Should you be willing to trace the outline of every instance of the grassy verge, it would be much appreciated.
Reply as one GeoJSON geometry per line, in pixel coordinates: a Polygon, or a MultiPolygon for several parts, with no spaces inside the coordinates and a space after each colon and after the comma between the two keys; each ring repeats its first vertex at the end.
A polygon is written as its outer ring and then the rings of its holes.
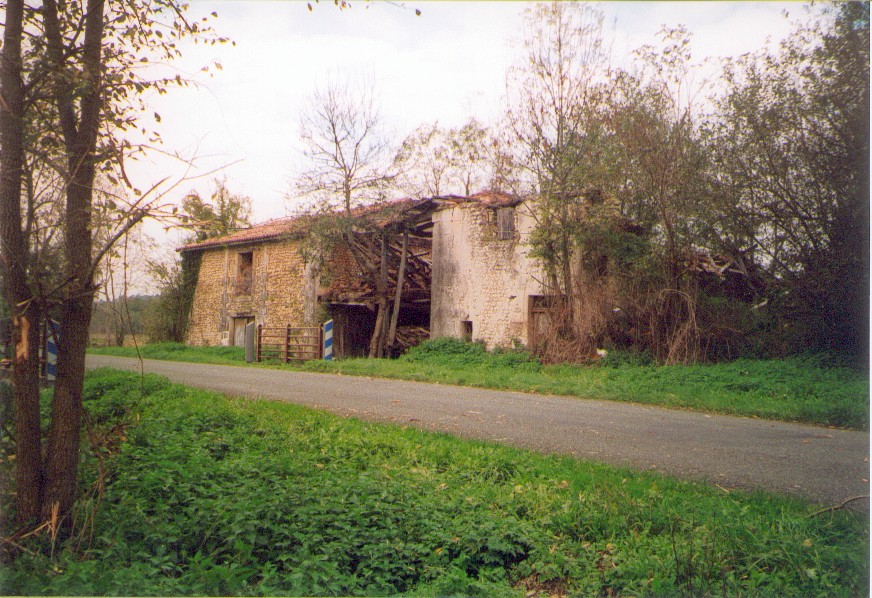
{"type": "MultiPolygon", "coordinates": [[[[347,359],[331,362],[315,361],[292,367],[312,371],[409,380],[650,404],[678,408],[865,430],[869,430],[869,382],[867,377],[846,366],[829,362],[822,356],[776,360],[745,360],[713,365],[659,367],[626,363],[586,366],[542,365],[523,352],[487,352],[479,345],[447,339],[438,339],[424,344],[396,360],[347,359]]],[[[240,348],[197,348],[174,344],[145,346],[141,353],[148,358],[236,365],[244,364],[244,356],[240,348]]],[[[131,349],[99,349],[104,354],[135,356],[131,349]]]]}
{"type": "Polygon", "coordinates": [[[244,358],[244,349],[240,347],[193,347],[178,343],[166,342],[140,346],[138,350],[134,347],[96,347],[88,349],[88,353],[104,355],[135,358],[140,356],[145,359],[203,363],[222,365],[247,365],[244,358]]]}
{"type": "MultiPolygon", "coordinates": [[[[287,404],[239,401],[145,377],[143,397],[136,376],[107,369],[89,373],[85,399],[93,438],[101,438],[103,454],[112,453],[101,506],[91,518],[93,501],[84,503],[78,519],[84,533],[56,546],[46,535],[27,539],[28,552],[1,572],[3,594],[241,595],[520,595],[532,592],[590,595],[868,595],[868,524],[865,517],[844,511],[811,516],[814,507],[798,501],[757,494],[733,493],[661,477],[408,429],[345,419],[287,404]]],[[[90,457],[83,468],[83,489],[94,484],[98,462],[90,457]]]]}

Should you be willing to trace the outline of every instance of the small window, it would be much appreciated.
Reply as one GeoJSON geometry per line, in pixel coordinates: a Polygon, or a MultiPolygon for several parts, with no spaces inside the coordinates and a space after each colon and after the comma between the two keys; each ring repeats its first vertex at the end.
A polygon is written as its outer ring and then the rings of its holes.
{"type": "Polygon", "coordinates": [[[498,208],[496,211],[496,218],[497,238],[500,240],[511,240],[515,238],[515,210],[512,208],[498,208]]]}
{"type": "Polygon", "coordinates": [[[461,334],[462,340],[467,342],[471,342],[472,338],[473,326],[472,321],[461,321],[461,334]]]}
{"type": "Polygon", "coordinates": [[[253,288],[253,252],[242,252],[237,255],[236,295],[251,295],[253,288]]]}

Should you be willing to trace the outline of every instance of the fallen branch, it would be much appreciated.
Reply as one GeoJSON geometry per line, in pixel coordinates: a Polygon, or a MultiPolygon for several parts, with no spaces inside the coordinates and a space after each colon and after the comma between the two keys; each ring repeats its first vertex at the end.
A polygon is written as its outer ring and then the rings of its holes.
{"type": "Polygon", "coordinates": [[[847,499],[840,504],[835,506],[828,507],[815,512],[808,515],[809,518],[825,513],[830,512],[834,512],[843,508],[849,503],[858,500],[865,499],[869,499],[869,495],[858,495],[860,496],[851,497],[847,499]]]}
{"type": "Polygon", "coordinates": [[[0,541],[1,541],[14,547],[15,549],[23,551],[31,555],[36,555],[35,552],[8,538],[4,537],[0,537],[0,541]]]}

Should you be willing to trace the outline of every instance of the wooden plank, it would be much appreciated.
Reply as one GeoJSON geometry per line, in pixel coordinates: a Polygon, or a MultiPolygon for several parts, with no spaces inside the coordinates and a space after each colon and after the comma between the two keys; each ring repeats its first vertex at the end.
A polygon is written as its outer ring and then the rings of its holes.
{"type": "Polygon", "coordinates": [[[403,285],[407,263],[408,241],[408,234],[404,233],[403,238],[402,255],[396,279],[397,280],[394,301],[394,307],[389,326],[388,336],[386,346],[392,346],[395,340],[399,314],[401,305],[403,285]]]}
{"type": "Polygon", "coordinates": [[[259,362],[261,361],[262,339],[262,325],[259,324],[257,327],[256,352],[256,361],[259,362]]]}

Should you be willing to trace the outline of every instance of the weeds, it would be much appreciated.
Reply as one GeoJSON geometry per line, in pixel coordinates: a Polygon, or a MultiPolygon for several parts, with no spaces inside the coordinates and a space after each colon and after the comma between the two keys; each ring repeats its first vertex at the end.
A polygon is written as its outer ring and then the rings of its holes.
{"type": "MultiPolygon", "coordinates": [[[[235,400],[146,377],[141,398],[133,374],[103,370],[88,374],[85,402],[90,422],[98,422],[109,441],[102,501],[94,517],[91,542],[59,544],[54,554],[36,536],[22,540],[27,550],[2,572],[2,591],[11,594],[241,595],[508,595],[541,592],[581,595],[860,595],[868,593],[868,524],[864,516],[842,511],[814,515],[812,505],[762,494],[723,493],[711,487],[421,431],[344,419],[293,405],[235,400]]],[[[82,480],[84,489],[93,484],[100,471],[91,460],[82,480]]]]}

